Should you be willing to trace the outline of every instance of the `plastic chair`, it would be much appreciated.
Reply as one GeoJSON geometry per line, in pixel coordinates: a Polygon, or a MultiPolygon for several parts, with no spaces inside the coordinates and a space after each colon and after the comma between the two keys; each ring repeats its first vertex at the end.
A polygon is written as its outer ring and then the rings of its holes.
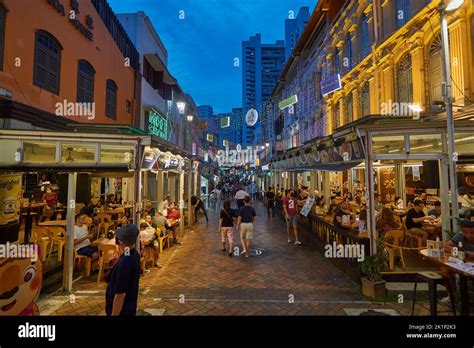
{"type": "Polygon", "coordinates": [[[393,241],[390,245],[389,243],[385,244],[385,249],[387,250],[389,257],[389,262],[390,270],[392,271],[394,270],[395,256],[397,253],[400,254],[400,246],[402,246],[404,241],[405,235],[405,234],[404,230],[392,230],[385,233],[384,240],[386,241],[392,239],[393,239],[393,241]]]}
{"type": "Polygon", "coordinates": [[[119,208],[115,208],[113,211],[114,214],[117,214],[117,219],[120,220],[125,213],[125,209],[122,207],[117,207],[119,208]]]}
{"type": "Polygon", "coordinates": [[[99,258],[98,262],[99,270],[97,281],[99,283],[101,279],[103,274],[103,270],[108,267],[109,263],[113,258],[117,258],[119,257],[119,253],[117,245],[103,244],[99,244],[98,246],[99,254],[99,258]]]}
{"type": "Polygon", "coordinates": [[[167,242],[167,246],[169,250],[170,247],[169,234],[169,232],[166,228],[162,227],[164,228],[158,228],[156,233],[159,241],[160,249],[160,253],[162,253],[163,249],[163,243],[166,238],[167,242]],[[163,234],[163,236],[159,236],[161,235],[162,232],[163,234]]]}
{"type": "Polygon", "coordinates": [[[91,272],[92,260],[91,258],[83,255],[80,255],[78,254],[76,249],[74,249],[74,263],[75,265],[78,260],[80,265],[84,259],[86,262],[86,276],[89,276],[91,272]]]}
{"type": "Polygon", "coordinates": [[[54,226],[53,227],[49,227],[49,229],[51,233],[52,239],[51,252],[51,254],[55,244],[59,245],[58,246],[57,250],[58,252],[58,262],[61,262],[62,260],[63,253],[64,247],[66,243],[65,231],[63,228],[54,226]]]}
{"type": "Polygon", "coordinates": [[[33,229],[32,234],[33,234],[34,244],[39,245],[40,247],[42,257],[42,261],[45,262],[47,256],[50,259],[52,247],[52,235],[49,229],[45,227],[38,227],[33,229]],[[50,249],[48,253],[47,248],[50,244],[50,249]]]}
{"type": "Polygon", "coordinates": [[[405,236],[404,247],[408,246],[413,247],[415,241],[417,247],[419,248],[423,246],[423,238],[420,236],[411,234],[406,227],[406,217],[403,217],[402,222],[402,226],[405,233],[405,236]]]}
{"type": "Polygon", "coordinates": [[[110,226],[113,226],[113,223],[110,214],[102,213],[97,214],[97,216],[99,220],[99,223],[97,231],[97,240],[100,236],[100,234],[103,228],[105,235],[108,231],[110,226]]]}

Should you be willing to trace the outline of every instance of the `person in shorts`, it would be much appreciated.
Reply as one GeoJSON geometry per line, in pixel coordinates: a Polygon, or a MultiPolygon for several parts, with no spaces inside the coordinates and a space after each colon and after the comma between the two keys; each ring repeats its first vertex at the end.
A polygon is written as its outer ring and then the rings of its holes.
{"type": "Polygon", "coordinates": [[[248,257],[248,252],[250,248],[250,241],[253,236],[253,223],[255,219],[256,215],[255,209],[250,206],[250,197],[246,196],[243,200],[245,205],[239,209],[237,225],[240,231],[240,236],[242,244],[243,250],[242,254],[246,257],[248,257]]]}
{"type": "Polygon", "coordinates": [[[289,196],[284,199],[284,203],[283,205],[284,209],[285,217],[287,224],[288,243],[292,243],[292,238],[291,229],[293,228],[295,240],[295,245],[302,245],[298,238],[298,217],[297,202],[294,191],[289,192],[289,196]]]}
{"type": "Polygon", "coordinates": [[[90,239],[91,235],[89,235],[88,229],[83,220],[88,216],[84,215],[77,214],[75,217],[74,236],[74,246],[78,254],[84,256],[90,257],[93,261],[98,259],[99,255],[98,248],[95,246],[91,245],[90,239]]]}
{"type": "Polygon", "coordinates": [[[221,234],[222,247],[222,251],[226,251],[226,241],[228,241],[229,247],[229,254],[230,258],[232,256],[233,244],[234,219],[236,217],[236,213],[231,209],[231,205],[229,200],[224,201],[223,209],[220,211],[219,230],[221,234]]]}

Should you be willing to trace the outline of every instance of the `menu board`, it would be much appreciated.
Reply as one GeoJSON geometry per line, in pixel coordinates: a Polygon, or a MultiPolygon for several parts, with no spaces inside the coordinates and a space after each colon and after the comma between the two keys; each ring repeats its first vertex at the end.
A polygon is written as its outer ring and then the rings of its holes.
{"type": "Polygon", "coordinates": [[[308,196],[305,203],[300,212],[300,214],[306,217],[307,217],[315,201],[315,198],[312,196],[308,196]]]}

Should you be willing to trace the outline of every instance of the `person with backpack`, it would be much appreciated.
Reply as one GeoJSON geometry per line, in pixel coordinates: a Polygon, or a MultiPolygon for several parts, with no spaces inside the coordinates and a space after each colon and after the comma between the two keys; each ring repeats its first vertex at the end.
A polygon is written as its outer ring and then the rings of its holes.
{"type": "Polygon", "coordinates": [[[237,218],[235,211],[231,208],[231,204],[229,200],[224,201],[223,209],[220,211],[219,230],[220,234],[221,232],[222,251],[226,251],[226,241],[228,241],[229,247],[229,254],[230,258],[232,256],[233,244],[234,218],[237,218]]]}

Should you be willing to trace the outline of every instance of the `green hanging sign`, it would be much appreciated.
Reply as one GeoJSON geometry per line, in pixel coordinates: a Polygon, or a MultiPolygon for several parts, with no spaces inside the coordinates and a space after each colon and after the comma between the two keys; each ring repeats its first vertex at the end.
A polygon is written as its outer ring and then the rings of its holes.
{"type": "Polygon", "coordinates": [[[155,135],[165,140],[168,140],[168,122],[167,118],[158,113],[157,111],[153,109],[149,111],[148,118],[148,134],[153,135],[155,135]]]}

